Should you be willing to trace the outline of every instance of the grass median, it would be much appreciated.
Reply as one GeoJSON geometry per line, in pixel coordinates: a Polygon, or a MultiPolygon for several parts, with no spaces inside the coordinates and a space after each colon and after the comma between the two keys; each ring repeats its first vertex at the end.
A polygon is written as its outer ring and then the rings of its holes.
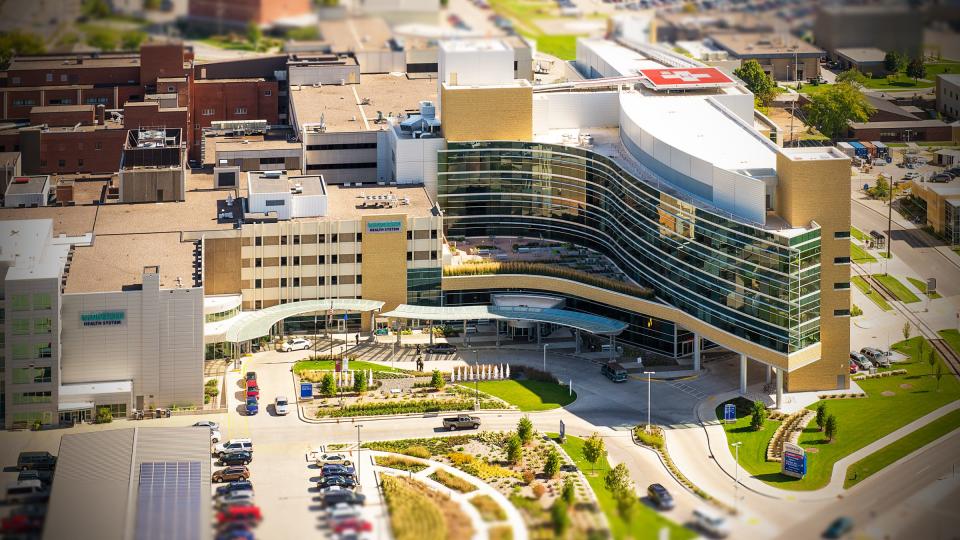
{"type": "MultiPolygon", "coordinates": [[[[499,380],[497,381],[480,381],[477,385],[480,391],[501,399],[523,411],[543,411],[563,407],[573,402],[576,398],[576,391],[571,394],[566,386],[552,382],[529,380],[499,380]]],[[[461,385],[472,392],[476,386],[472,383],[466,382],[461,385]]]]}
{"type": "Polygon", "coordinates": [[[850,244],[851,259],[856,263],[872,263],[877,262],[877,259],[868,253],[862,248],[858,245],[852,242],[850,244]]]}
{"type": "Polygon", "coordinates": [[[954,329],[950,329],[946,330],[942,330],[938,332],[940,336],[948,345],[952,349],[958,354],[960,354],[960,332],[954,329]]]}
{"type": "Polygon", "coordinates": [[[883,286],[900,301],[904,303],[913,303],[920,302],[920,298],[907,288],[902,282],[892,275],[886,274],[874,274],[872,277],[883,286]]]}
{"type": "MultiPolygon", "coordinates": [[[[597,497],[600,506],[609,521],[613,538],[655,539],[660,538],[660,529],[668,528],[668,537],[675,540],[698,537],[694,532],[664,517],[651,508],[641,503],[634,504],[627,518],[621,515],[617,508],[617,504],[612,495],[605,485],[604,476],[610,467],[605,455],[595,464],[588,463],[583,456],[584,439],[567,435],[566,440],[561,446],[584,474],[597,497]],[[591,474],[592,468],[596,472],[591,474]]],[[[555,433],[546,433],[555,440],[559,435],[555,433]]]]}
{"type": "MultiPolygon", "coordinates": [[[[754,477],[780,489],[806,491],[820,489],[828,484],[835,463],[846,456],[960,397],[960,383],[943,365],[944,375],[938,383],[934,376],[935,370],[926,360],[926,352],[932,348],[923,338],[917,337],[895,344],[892,348],[908,356],[908,361],[894,363],[890,369],[907,369],[907,374],[861,380],[857,382],[867,395],[866,398],[835,399],[825,400],[827,413],[837,416],[838,434],[831,443],[812,421],[804,429],[797,443],[807,450],[808,473],[802,480],[780,474],[781,463],[765,461],[765,448],[773,433],[740,431],[742,419],[738,417],[738,423],[725,426],[729,442],[743,441],[740,451],[741,466],[754,477]]],[[[820,401],[807,408],[815,410],[820,401]]]]}
{"type": "Polygon", "coordinates": [[[849,466],[846,473],[844,488],[849,488],[868,478],[877,472],[960,427],[960,410],[956,410],[941,417],[849,466]]]}
{"type": "Polygon", "coordinates": [[[892,308],[888,302],[878,293],[872,290],[871,286],[860,276],[853,276],[851,279],[855,286],[881,309],[884,311],[890,311],[892,308]]]}
{"type": "MultiPolygon", "coordinates": [[[[926,281],[917,278],[907,277],[906,279],[923,294],[927,294],[927,285],[926,281]]],[[[938,299],[943,297],[938,293],[934,292],[933,294],[929,295],[931,299],[938,299]]]]}
{"type": "MultiPolygon", "coordinates": [[[[333,370],[335,367],[335,361],[331,360],[302,360],[295,363],[292,370],[298,375],[305,371],[312,371],[333,370]]],[[[378,364],[357,360],[348,361],[348,369],[353,370],[372,370],[375,372],[396,372],[399,370],[378,364]]]]}

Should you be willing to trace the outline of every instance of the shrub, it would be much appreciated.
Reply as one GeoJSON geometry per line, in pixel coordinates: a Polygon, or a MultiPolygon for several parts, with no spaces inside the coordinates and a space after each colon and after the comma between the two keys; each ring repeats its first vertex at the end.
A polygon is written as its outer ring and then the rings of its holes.
{"type": "Polygon", "coordinates": [[[512,435],[507,441],[507,461],[512,464],[516,464],[520,462],[523,452],[521,439],[516,435],[512,435]]]}
{"type": "Polygon", "coordinates": [[[333,375],[330,373],[325,373],[321,380],[320,386],[320,390],[321,394],[328,397],[332,396],[336,393],[337,389],[335,381],[333,375]]]}
{"type": "Polygon", "coordinates": [[[546,491],[546,487],[541,483],[537,482],[532,484],[532,490],[534,497],[538,499],[542,498],[546,491]]]}
{"type": "Polygon", "coordinates": [[[452,452],[446,455],[450,461],[454,467],[460,468],[474,461],[474,456],[460,452],[452,452]]]}
{"type": "Polygon", "coordinates": [[[430,384],[434,389],[439,390],[443,388],[446,384],[444,379],[442,375],[439,370],[433,370],[430,384]]]}
{"type": "Polygon", "coordinates": [[[751,415],[751,429],[755,431],[761,430],[764,424],[767,414],[766,407],[762,401],[754,401],[753,403],[751,415]]]}
{"type": "Polygon", "coordinates": [[[634,431],[635,437],[643,444],[647,446],[662,450],[665,443],[662,432],[658,427],[652,426],[650,432],[648,432],[645,425],[641,425],[636,427],[634,431]]]}
{"type": "Polygon", "coordinates": [[[528,470],[524,470],[522,474],[522,478],[524,482],[525,483],[529,485],[533,482],[535,478],[535,473],[534,475],[533,471],[528,470]]]}
{"type": "Polygon", "coordinates": [[[476,490],[477,488],[470,482],[447,472],[442,469],[437,469],[430,477],[430,478],[447,487],[462,493],[468,493],[476,490]]]}
{"type": "Polygon", "coordinates": [[[362,395],[368,388],[367,373],[368,372],[361,370],[354,373],[354,381],[353,388],[354,392],[362,395]]]}
{"type": "Polygon", "coordinates": [[[382,475],[382,482],[383,491],[389,510],[391,526],[395,540],[401,540],[442,539],[447,537],[447,529],[444,517],[439,507],[424,495],[413,488],[411,480],[395,477],[388,475],[382,475]]]}
{"type": "Polygon", "coordinates": [[[523,445],[527,445],[532,441],[533,435],[533,425],[528,416],[523,416],[518,423],[516,433],[523,445]]]}
{"type": "Polygon", "coordinates": [[[416,473],[424,470],[429,467],[426,464],[406,458],[398,456],[375,456],[375,463],[380,466],[416,473]]]}
{"type": "Polygon", "coordinates": [[[425,459],[429,459],[432,455],[429,449],[423,446],[409,446],[400,452],[404,454],[413,457],[425,459]]]}
{"type": "Polygon", "coordinates": [[[320,409],[316,412],[318,417],[344,417],[385,415],[434,412],[472,410],[475,402],[467,400],[443,400],[423,399],[417,400],[400,402],[368,403],[350,405],[342,408],[333,407],[320,409]]]}
{"type": "Polygon", "coordinates": [[[507,518],[506,514],[500,505],[493,499],[490,496],[481,494],[473,497],[469,500],[471,504],[475,506],[484,521],[501,521],[507,518]]]}
{"type": "Polygon", "coordinates": [[[565,481],[562,490],[561,497],[568,505],[572,505],[575,501],[576,497],[576,487],[572,477],[568,477],[565,481]]]}
{"type": "Polygon", "coordinates": [[[96,423],[112,423],[112,415],[109,407],[102,407],[97,410],[96,419],[96,423]]]}
{"type": "Polygon", "coordinates": [[[547,455],[544,466],[543,472],[547,478],[554,478],[559,473],[560,465],[560,457],[557,451],[553,448],[551,448],[547,455]]]}
{"type": "Polygon", "coordinates": [[[487,463],[482,461],[475,460],[458,468],[463,471],[485,481],[496,478],[509,478],[520,479],[520,474],[500,466],[487,463]]]}
{"type": "Polygon", "coordinates": [[[551,508],[551,519],[554,531],[558,537],[562,537],[570,526],[570,518],[568,512],[568,503],[562,498],[556,500],[551,508]]]}

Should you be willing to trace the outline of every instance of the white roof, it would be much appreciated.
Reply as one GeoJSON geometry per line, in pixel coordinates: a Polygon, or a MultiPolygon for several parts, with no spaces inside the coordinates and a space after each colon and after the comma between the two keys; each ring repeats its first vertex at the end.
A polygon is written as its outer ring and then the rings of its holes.
{"type": "Polygon", "coordinates": [[[500,51],[511,50],[501,39],[454,39],[452,40],[444,40],[439,43],[441,49],[451,52],[495,51],[500,51]]]}
{"type": "Polygon", "coordinates": [[[727,170],[756,169],[776,169],[776,150],[773,143],[726,111],[722,106],[714,104],[711,99],[703,96],[643,96],[638,93],[621,94],[621,101],[624,113],[630,116],[634,122],[659,140],[690,155],[727,170]]]}
{"type": "Polygon", "coordinates": [[[579,43],[583,46],[588,47],[596,54],[604,59],[621,76],[627,76],[636,75],[638,70],[645,69],[655,69],[669,67],[652,59],[637,51],[620,45],[613,41],[601,39],[592,39],[580,38],[579,43]]]}
{"type": "Polygon", "coordinates": [[[6,280],[25,279],[44,279],[55,278],[59,276],[69,249],[69,245],[51,245],[53,222],[49,219],[33,219],[31,220],[17,220],[0,222],[0,262],[6,262],[10,267],[6,275],[6,280]]]}

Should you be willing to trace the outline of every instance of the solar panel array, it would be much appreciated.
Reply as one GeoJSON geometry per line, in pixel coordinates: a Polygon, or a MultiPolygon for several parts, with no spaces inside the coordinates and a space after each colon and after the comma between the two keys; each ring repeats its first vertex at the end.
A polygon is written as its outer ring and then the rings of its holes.
{"type": "Polygon", "coordinates": [[[200,522],[202,506],[204,502],[201,492],[202,483],[201,472],[201,463],[197,461],[183,461],[179,462],[141,462],[137,502],[136,540],[199,540],[203,529],[200,522]]]}

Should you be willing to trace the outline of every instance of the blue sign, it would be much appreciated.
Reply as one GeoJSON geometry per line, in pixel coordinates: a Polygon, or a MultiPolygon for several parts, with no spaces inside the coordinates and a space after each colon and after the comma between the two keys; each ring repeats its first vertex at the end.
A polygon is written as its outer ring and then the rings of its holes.
{"type": "Polygon", "coordinates": [[[300,395],[301,399],[313,399],[313,386],[311,382],[300,382],[300,395]]]}
{"type": "Polygon", "coordinates": [[[736,408],[735,404],[724,404],[724,422],[736,422],[736,408]]]}
{"type": "Polygon", "coordinates": [[[799,478],[803,478],[807,471],[807,456],[803,448],[791,443],[784,443],[782,463],[782,473],[799,478]]]}

